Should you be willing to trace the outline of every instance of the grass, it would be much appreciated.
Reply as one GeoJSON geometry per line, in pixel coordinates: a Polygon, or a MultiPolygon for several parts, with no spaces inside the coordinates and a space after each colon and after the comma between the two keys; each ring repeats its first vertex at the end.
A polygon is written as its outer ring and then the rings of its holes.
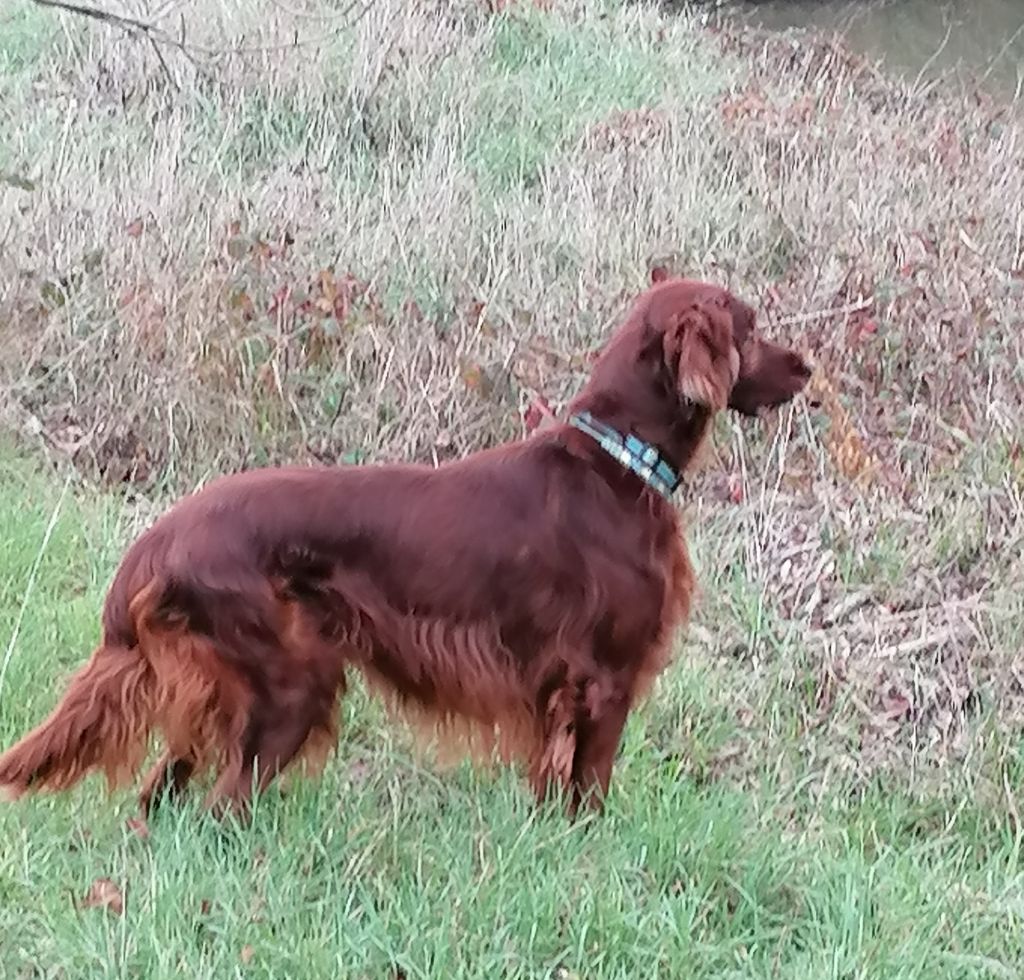
{"type": "MultiPolygon", "coordinates": [[[[403,737],[357,689],[345,704],[344,738],[325,779],[263,796],[248,830],[204,823],[192,807],[163,812],[142,839],[126,825],[133,803],[126,794],[107,801],[96,779],[65,798],[32,800],[0,809],[0,927],[3,976],[388,977],[1013,977],[1021,955],[1024,879],[1019,866],[1021,835],[1012,799],[992,777],[1018,786],[1022,773],[1013,738],[979,737],[988,757],[922,793],[915,779],[858,781],[845,767],[802,754],[808,746],[793,729],[795,690],[780,705],[770,749],[751,753],[737,744],[736,700],[752,690],[712,662],[684,659],[629,725],[607,818],[571,826],[557,814],[536,811],[513,773],[433,772],[416,765],[403,737]],[[88,902],[104,879],[124,914],[88,902]]],[[[56,684],[78,663],[96,635],[96,612],[121,542],[139,521],[124,501],[56,483],[50,473],[9,458],[0,475],[0,546],[7,578],[0,602],[0,636],[14,636],[0,694],[0,739],[5,745],[51,707],[56,684]]],[[[694,553],[703,566],[715,541],[701,535],[694,553]]]]}
{"type": "Polygon", "coordinates": [[[190,2],[158,24],[187,44],[162,53],[113,30],[18,1],[0,15],[0,515],[0,745],[38,721],[95,641],[102,596],[124,544],[171,496],[224,469],[285,460],[445,459],[521,432],[520,412],[539,395],[558,408],[579,383],[590,351],[657,263],[725,283],[758,303],[767,332],[810,351],[818,365],[809,398],[759,426],[726,419],[681,499],[702,593],[675,665],[628,727],[607,819],[575,826],[533,808],[514,773],[434,772],[415,763],[405,739],[358,690],[347,699],[340,752],[323,780],[265,796],[249,830],[211,827],[190,810],[164,813],[143,839],[126,825],[132,802],[90,783],[70,795],[0,808],[0,976],[689,977],[1017,977],[1024,887],[1019,869],[1024,596],[1024,389],[1021,306],[1024,259],[1020,108],[944,83],[915,87],[890,79],[832,42],[717,30],[645,5],[577,0],[489,15],[481,3],[377,0],[357,20],[340,5],[190,2]]]}

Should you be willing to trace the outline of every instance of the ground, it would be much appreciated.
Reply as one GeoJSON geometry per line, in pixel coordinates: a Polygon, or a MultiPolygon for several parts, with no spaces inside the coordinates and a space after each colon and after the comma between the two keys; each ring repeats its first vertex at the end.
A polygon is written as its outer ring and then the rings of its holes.
{"type": "Polygon", "coordinates": [[[483,3],[379,0],[364,10],[309,2],[284,7],[194,0],[159,20],[154,42],[19,1],[0,20],[0,349],[0,744],[6,745],[51,708],[61,683],[96,643],[99,605],[123,545],[171,496],[224,469],[286,459],[443,459],[521,432],[539,399],[558,409],[581,382],[590,354],[656,265],[722,282],[757,304],[766,333],[806,350],[818,367],[809,398],[761,424],[726,419],[680,498],[702,594],[673,666],[628,727],[606,819],[573,825],[533,807],[515,773],[440,772],[414,759],[406,740],[358,690],[345,703],[342,742],[325,778],[261,800],[251,829],[217,829],[188,810],[134,826],[131,798],[90,783],[66,796],[0,808],[0,972],[3,976],[688,977],[1013,977],[1023,961],[1024,877],[1019,873],[1024,594],[1023,178],[1020,115],[978,92],[892,80],[831,42],[711,30],[654,8],[583,0],[488,11],[483,3]]]}

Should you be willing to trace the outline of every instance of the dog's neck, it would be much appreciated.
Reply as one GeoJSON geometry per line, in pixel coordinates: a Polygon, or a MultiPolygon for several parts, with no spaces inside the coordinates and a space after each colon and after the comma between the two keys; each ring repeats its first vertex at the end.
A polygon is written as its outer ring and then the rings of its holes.
{"type": "Polygon", "coordinates": [[[671,497],[681,481],[681,475],[664,457],[658,448],[630,433],[624,434],[596,419],[587,410],[570,414],[569,424],[590,437],[613,459],[667,499],[671,497]]]}
{"type": "MultiPolygon", "coordinates": [[[[600,390],[585,389],[569,408],[570,415],[594,420],[600,428],[609,428],[625,440],[631,435],[654,449],[660,458],[674,471],[678,482],[694,458],[709,426],[711,413],[701,406],[691,403],[665,406],[663,410],[651,410],[653,406],[630,405],[616,394],[602,394],[600,390]]],[[[590,436],[580,445],[587,445],[596,463],[601,456],[632,478],[641,479],[660,490],[656,484],[627,463],[614,458],[615,454],[601,445],[600,440],[590,436]]],[[[608,466],[603,461],[599,465],[603,471],[608,466]]]]}

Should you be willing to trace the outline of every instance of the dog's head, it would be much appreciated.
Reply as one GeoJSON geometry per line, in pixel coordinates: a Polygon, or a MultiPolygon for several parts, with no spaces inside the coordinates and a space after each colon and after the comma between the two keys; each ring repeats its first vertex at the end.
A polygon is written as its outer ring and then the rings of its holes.
{"type": "Polygon", "coordinates": [[[667,374],[669,382],[681,399],[713,411],[729,408],[747,416],[756,416],[762,410],[786,403],[804,388],[812,372],[800,354],[765,339],[757,329],[754,309],[724,289],[708,283],[683,279],[658,278],[642,300],[647,352],[667,374]]]}

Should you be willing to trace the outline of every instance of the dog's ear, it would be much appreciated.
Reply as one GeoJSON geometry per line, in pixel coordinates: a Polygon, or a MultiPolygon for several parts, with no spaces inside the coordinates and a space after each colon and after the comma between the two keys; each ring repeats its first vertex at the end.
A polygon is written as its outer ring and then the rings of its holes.
{"type": "Polygon", "coordinates": [[[739,356],[733,341],[731,316],[727,308],[711,302],[700,302],[689,305],[668,318],[662,338],[664,358],[680,397],[714,411],[725,409],[739,370],[739,356]]]}

